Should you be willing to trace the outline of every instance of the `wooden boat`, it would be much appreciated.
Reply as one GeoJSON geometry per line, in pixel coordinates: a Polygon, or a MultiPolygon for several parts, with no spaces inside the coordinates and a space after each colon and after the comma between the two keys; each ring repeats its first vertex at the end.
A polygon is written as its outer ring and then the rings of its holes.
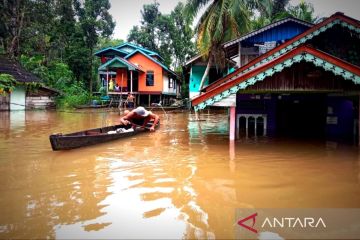
{"type": "MultiPolygon", "coordinates": [[[[116,125],[82,131],[68,134],[64,134],[60,133],[50,135],[49,137],[52,148],[54,151],[61,150],[67,150],[87,146],[105,142],[111,141],[136,135],[145,132],[149,131],[148,127],[152,125],[151,121],[146,128],[137,127],[134,131],[125,132],[107,133],[110,131],[115,131],[120,128],[126,129],[127,130],[131,128],[131,126],[116,125]]],[[[158,129],[160,122],[156,126],[158,129]]]]}

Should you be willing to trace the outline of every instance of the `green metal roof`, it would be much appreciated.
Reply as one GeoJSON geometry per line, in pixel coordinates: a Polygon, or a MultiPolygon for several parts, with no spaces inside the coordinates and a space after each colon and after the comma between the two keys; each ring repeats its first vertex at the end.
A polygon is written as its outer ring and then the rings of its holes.
{"type": "Polygon", "coordinates": [[[100,70],[105,70],[109,68],[126,68],[130,70],[135,70],[144,71],[140,69],[140,68],[133,64],[129,62],[124,59],[117,57],[116,57],[102,65],[97,69],[100,70]]]}
{"type": "MultiPolygon", "coordinates": [[[[130,43],[126,42],[127,43],[124,43],[120,45],[115,47],[115,48],[120,49],[127,47],[131,47],[135,49],[135,50],[132,51],[138,50],[141,50],[146,53],[151,55],[154,54],[158,55],[157,53],[150,50],[144,48],[140,46],[130,43]]],[[[130,53],[129,51],[128,53],[130,53]]]]}
{"type": "Polygon", "coordinates": [[[102,53],[110,51],[114,51],[123,55],[123,56],[128,54],[128,53],[119,49],[117,49],[112,47],[108,47],[104,49],[102,49],[100,50],[95,53],[96,56],[98,56],[102,53]]]}

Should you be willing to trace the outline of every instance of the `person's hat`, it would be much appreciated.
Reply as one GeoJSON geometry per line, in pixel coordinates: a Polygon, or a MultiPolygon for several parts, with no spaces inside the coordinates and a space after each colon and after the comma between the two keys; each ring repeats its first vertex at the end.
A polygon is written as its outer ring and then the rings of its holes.
{"type": "Polygon", "coordinates": [[[148,111],[143,107],[140,106],[133,110],[136,114],[143,117],[147,117],[150,113],[150,111],[148,111]]]}

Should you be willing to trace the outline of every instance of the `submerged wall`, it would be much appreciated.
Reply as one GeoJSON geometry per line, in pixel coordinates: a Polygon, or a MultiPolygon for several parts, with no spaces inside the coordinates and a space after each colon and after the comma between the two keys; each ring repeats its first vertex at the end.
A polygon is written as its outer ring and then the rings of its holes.
{"type": "Polygon", "coordinates": [[[348,139],[353,137],[356,132],[356,126],[357,128],[355,113],[354,103],[352,100],[345,97],[337,97],[327,97],[327,104],[328,108],[327,110],[326,125],[326,129],[327,137],[331,139],[348,139]]]}
{"type": "Polygon", "coordinates": [[[14,90],[10,95],[10,110],[25,110],[26,89],[24,86],[19,86],[14,89],[14,90]]]}
{"type": "Polygon", "coordinates": [[[0,111],[8,111],[10,106],[9,105],[9,100],[10,102],[9,95],[4,96],[0,95],[0,111]]]}
{"type": "Polygon", "coordinates": [[[256,115],[261,114],[266,115],[267,135],[284,135],[298,137],[321,137],[332,140],[345,140],[350,141],[354,139],[358,131],[357,124],[358,116],[357,118],[358,111],[355,106],[358,102],[350,97],[340,96],[327,96],[327,94],[237,94],[237,104],[236,111],[237,117],[239,114],[256,115]]]}
{"type": "Polygon", "coordinates": [[[26,109],[48,109],[55,108],[55,102],[52,96],[40,96],[36,97],[32,96],[28,96],[27,98],[26,96],[26,109]]]}

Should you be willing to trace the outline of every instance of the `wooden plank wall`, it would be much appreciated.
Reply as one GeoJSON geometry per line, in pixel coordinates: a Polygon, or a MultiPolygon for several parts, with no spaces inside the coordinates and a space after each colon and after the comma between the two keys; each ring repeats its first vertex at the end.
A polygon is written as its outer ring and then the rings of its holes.
{"type": "Polygon", "coordinates": [[[9,95],[5,96],[0,95],[0,111],[9,111],[9,102],[10,100],[9,95]]]}
{"type": "Polygon", "coordinates": [[[283,91],[293,91],[291,90],[300,91],[360,91],[360,85],[356,85],[356,84],[349,80],[344,80],[341,76],[337,76],[330,72],[324,71],[322,68],[313,66],[311,63],[301,62],[289,68],[284,69],[280,74],[275,74],[274,76],[266,78],[262,81],[258,82],[254,85],[247,88],[247,90],[254,90],[283,91]]]}
{"type": "Polygon", "coordinates": [[[26,109],[48,109],[55,108],[55,103],[53,98],[48,96],[35,97],[31,97],[27,96],[26,99],[26,109]]]}

